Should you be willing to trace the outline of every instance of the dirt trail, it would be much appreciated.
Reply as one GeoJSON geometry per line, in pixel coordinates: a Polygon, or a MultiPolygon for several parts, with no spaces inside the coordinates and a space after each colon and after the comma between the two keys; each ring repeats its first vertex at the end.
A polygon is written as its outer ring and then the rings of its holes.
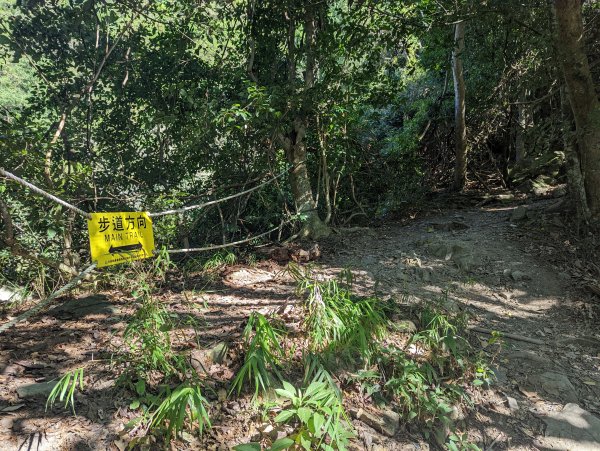
{"type": "MultiPolygon", "coordinates": [[[[593,450],[600,448],[600,335],[572,283],[569,268],[561,267],[563,260],[556,255],[563,247],[552,241],[559,236],[552,226],[562,226],[557,218],[545,214],[548,200],[529,205],[523,219],[524,207],[479,208],[437,214],[404,226],[390,225],[375,229],[358,230],[342,237],[325,251],[325,265],[333,270],[342,267],[357,268],[365,287],[405,298],[410,302],[425,299],[441,298],[472,315],[471,324],[506,333],[512,333],[539,340],[541,344],[505,339],[505,347],[496,361],[497,384],[495,389],[488,391],[469,423],[472,436],[479,436],[488,449],[548,449],[593,450]],[[529,237],[537,235],[543,239],[532,241],[529,237]]],[[[489,337],[482,335],[482,343],[489,337]]]]}
{"type": "MultiPolygon", "coordinates": [[[[484,450],[527,449],[600,450],[600,339],[597,316],[576,289],[573,271],[561,252],[573,249],[562,237],[559,218],[546,213],[550,201],[541,201],[518,209],[514,206],[477,208],[440,212],[401,223],[388,223],[381,227],[342,232],[323,244],[319,271],[335,274],[348,267],[353,270],[358,284],[368,295],[375,291],[408,303],[426,299],[443,299],[449,306],[470,312],[472,325],[533,338],[540,344],[505,339],[505,346],[494,363],[499,382],[476,400],[477,408],[458,423],[484,450]]],[[[135,308],[129,297],[115,290],[61,301],[58,306],[7,332],[0,342],[0,450],[33,449],[43,450],[124,449],[127,434],[123,425],[138,414],[127,407],[133,395],[115,384],[116,371],[110,367],[111,352],[123,350],[122,333],[135,308]],[[62,410],[43,411],[48,381],[77,366],[86,366],[86,390],[77,397],[77,418],[62,410]]],[[[238,337],[251,310],[278,311],[292,320],[302,321],[292,279],[275,262],[267,261],[253,267],[238,265],[226,269],[209,287],[201,273],[184,279],[176,273],[158,297],[183,324],[173,337],[176,347],[193,355],[221,341],[238,337]],[[182,326],[191,320],[201,324],[201,334],[197,337],[192,328],[182,326]]],[[[192,437],[181,449],[229,449],[231,444],[249,441],[258,433],[248,399],[211,399],[214,427],[200,443],[192,437]]],[[[400,431],[392,440],[355,421],[359,437],[356,449],[417,451],[429,448],[420,437],[400,431]]],[[[211,377],[226,384],[233,374],[227,362],[210,367],[211,377]]],[[[489,337],[481,334],[482,348],[489,337]]]]}

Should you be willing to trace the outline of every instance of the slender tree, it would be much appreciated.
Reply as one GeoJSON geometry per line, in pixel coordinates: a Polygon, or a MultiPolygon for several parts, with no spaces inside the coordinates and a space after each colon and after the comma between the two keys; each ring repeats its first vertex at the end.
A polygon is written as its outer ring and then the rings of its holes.
{"type": "Polygon", "coordinates": [[[462,57],[465,47],[465,21],[460,21],[455,24],[454,45],[452,56],[452,65],[454,84],[455,100],[454,104],[455,118],[455,159],[454,182],[454,189],[458,191],[462,190],[466,184],[467,162],[467,142],[466,131],[465,108],[465,86],[462,57]]]}

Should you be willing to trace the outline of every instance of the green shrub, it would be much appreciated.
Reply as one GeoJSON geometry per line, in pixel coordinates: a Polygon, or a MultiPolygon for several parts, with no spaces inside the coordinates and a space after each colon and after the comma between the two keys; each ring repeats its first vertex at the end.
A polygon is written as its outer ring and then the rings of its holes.
{"type": "Polygon", "coordinates": [[[244,361],[233,381],[230,393],[234,391],[240,393],[246,380],[254,387],[254,398],[256,398],[260,389],[264,391],[271,387],[274,379],[273,374],[278,378],[282,379],[278,369],[281,359],[285,356],[281,344],[282,332],[270,324],[269,320],[262,314],[254,312],[250,316],[243,333],[244,348],[245,352],[244,361]]]}

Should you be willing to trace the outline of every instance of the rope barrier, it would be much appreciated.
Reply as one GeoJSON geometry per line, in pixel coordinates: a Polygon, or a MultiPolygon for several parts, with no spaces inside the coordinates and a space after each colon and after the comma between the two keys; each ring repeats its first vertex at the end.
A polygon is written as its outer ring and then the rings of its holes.
{"type": "MultiPolygon", "coordinates": [[[[205,207],[223,202],[252,192],[270,183],[287,174],[288,171],[284,171],[276,176],[254,187],[226,197],[191,206],[184,207],[177,209],[154,213],[149,213],[149,217],[157,217],[174,214],[179,214],[191,210],[205,207]]],[[[59,204],[91,220],[91,214],[82,210],[75,206],[49,193],[5,170],[0,167],[0,175],[4,176],[59,204]]],[[[267,235],[281,228],[292,221],[281,222],[280,225],[268,231],[243,240],[220,245],[215,245],[199,248],[191,248],[168,250],[167,252],[173,254],[179,253],[198,252],[225,248],[239,245],[267,235]]],[[[0,328],[0,333],[5,329],[0,328]]]]}
{"type": "Polygon", "coordinates": [[[272,229],[259,235],[255,235],[249,238],[242,240],[234,242],[224,244],[220,245],[215,245],[199,248],[188,248],[171,250],[167,250],[168,254],[199,252],[224,248],[231,247],[246,243],[264,236],[269,234],[279,229],[292,221],[287,221],[272,229]]]}
{"type": "MultiPolygon", "coordinates": [[[[200,204],[159,212],[147,214],[150,217],[157,217],[175,214],[180,214],[192,210],[206,207],[239,197],[252,192],[286,175],[288,171],[284,171],[276,176],[256,186],[235,194],[200,204]]],[[[45,191],[13,174],[10,172],[0,168],[0,175],[4,176],[57,203],[91,220],[91,214],[82,210],[75,206],[45,191]]]]}
{"type": "Polygon", "coordinates": [[[0,333],[4,332],[18,323],[30,317],[39,311],[55,299],[73,288],[83,279],[96,267],[96,263],[93,263],[61,288],[56,290],[52,293],[43,301],[39,303],[35,306],[7,323],[0,326],[0,333]]]}
{"type": "Polygon", "coordinates": [[[195,205],[183,207],[178,209],[168,210],[161,212],[153,213],[149,213],[148,216],[153,217],[158,217],[167,215],[178,214],[186,212],[192,210],[202,208],[219,203],[236,198],[254,191],[262,187],[287,174],[287,170],[278,175],[254,187],[238,193],[218,199],[195,205]]]}
{"type": "Polygon", "coordinates": [[[40,195],[57,203],[87,218],[87,219],[91,219],[91,215],[75,206],[45,191],[30,183],[7,171],[0,167],[0,175],[12,180],[26,187],[40,195]]]}

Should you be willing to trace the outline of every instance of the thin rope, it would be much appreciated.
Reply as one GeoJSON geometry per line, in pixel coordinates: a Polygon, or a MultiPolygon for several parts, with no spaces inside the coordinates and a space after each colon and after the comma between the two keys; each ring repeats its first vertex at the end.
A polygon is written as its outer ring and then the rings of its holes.
{"type": "Polygon", "coordinates": [[[218,249],[220,249],[240,245],[262,237],[282,228],[285,225],[292,221],[286,221],[278,226],[266,232],[251,237],[243,240],[238,241],[220,245],[213,245],[205,247],[199,248],[189,248],[170,250],[166,250],[170,254],[195,252],[199,252],[218,249]]]}
{"type": "Polygon", "coordinates": [[[92,264],[62,287],[63,288],[58,289],[49,295],[46,299],[27,311],[7,323],[0,326],[0,333],[4,332],[11,327],[35,314],[55,299],[73,288],[83,279],[96,267],[96,263],[92,263],[92,264]]]}
{"type": "Polygon", "coordinates": [[[195,205],[183,207],[178,209],[168,210],[162,212],[150,213],[147,215],[150,217],[156,217],[175,214],[180,214],[191,210],[203,208],[212,205],[236,198],[254,191],[262,187],[287,174],[287,170],[278,175],[254,187],[238,193],[222,198],[195,205]]]}
{"type": "Polygon", "coordinates": [[[49,199],[89,219],[93,218],[90,213],[86,212],[71,204],[47,192],[11,173],[7,171],[0,167],[0,175],[12,180],[49,199]]]}

